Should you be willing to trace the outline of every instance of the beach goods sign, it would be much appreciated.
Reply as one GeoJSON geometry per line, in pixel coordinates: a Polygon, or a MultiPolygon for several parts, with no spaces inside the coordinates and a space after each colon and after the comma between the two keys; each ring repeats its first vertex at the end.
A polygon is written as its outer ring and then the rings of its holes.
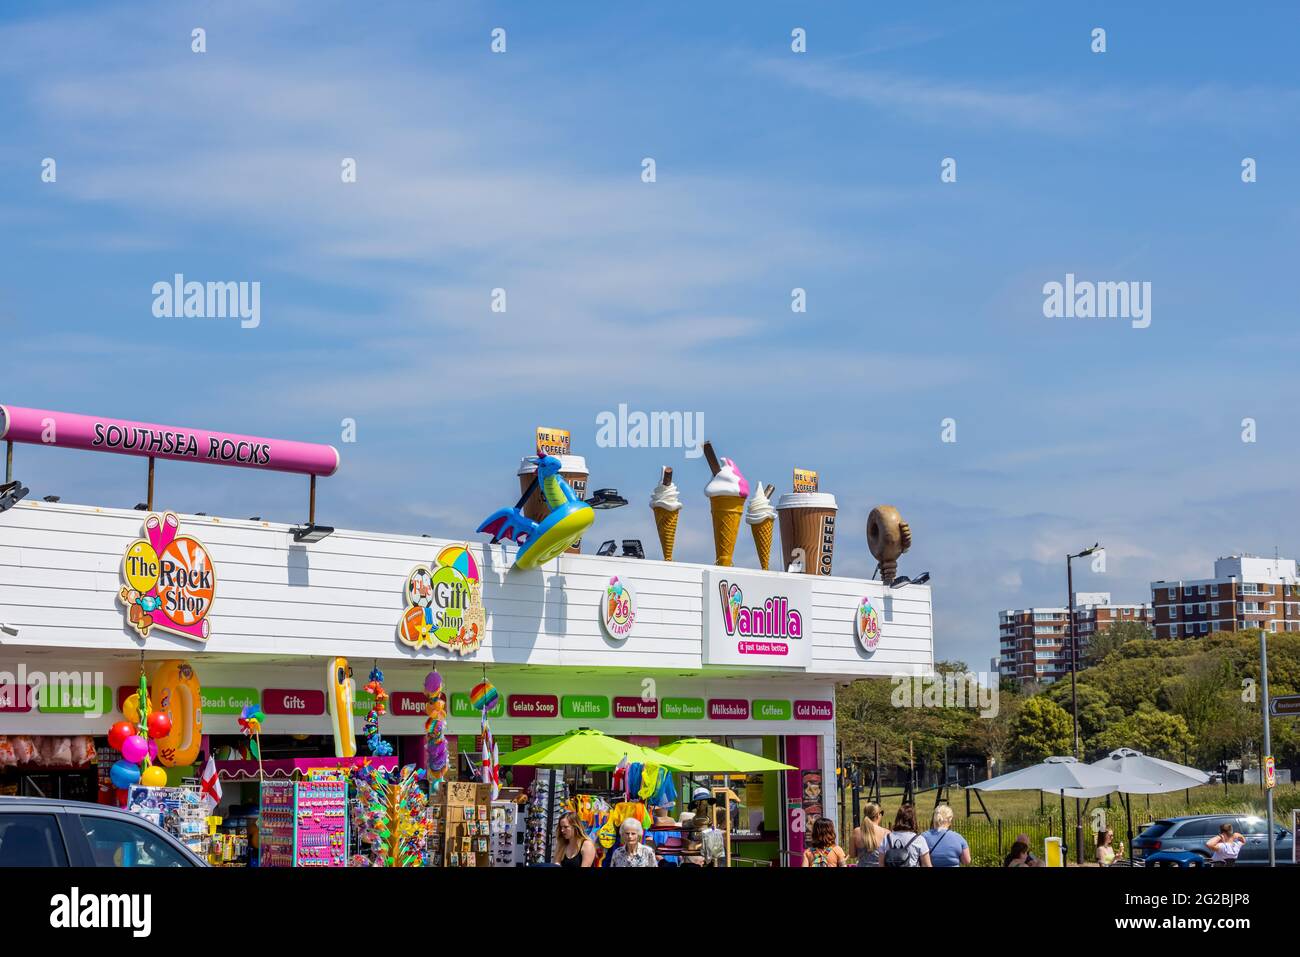
{"type": "Polygon", "coordinates": [[[124,583],[117,596],[125,610],[127,624],[144,639],[154,628],[202,642],[211,634],[209,616],[216,592],[216,572],[207,549],[194,537],[179,534],[179,518],[171,512],[162,515],[150,514],[144,523],[145,537],[130,544],[123,557],[122,572],[124,583]]]}
{"type": "Polygon", "coordinates": [[[806,630],[811,628],[812,582],[784,577],[736,574],[734,569],[704,571],[705,628],[704,665],[747,665],[772,668],[807,668],[811,662],[811,636],[806,630]]]}
{"type": "Polygon", "coordinates": [[[399,641],[413,649],[432,648],[461,655],[471,654],[480,647],[485,632],[485,613],[482,601],[482,582],[479,567],[467,545],[445,547],[437,556],[433,566],[418,565],[409,573],[405,588],[406,607],[398,626],[399,641]]]}
{"type": "Polygon", "coordinates": [[[331,475],[338,469],[339,455],[333,446],[248,436],[182,427],[160,425],[95,416],[0,405],[0,440],[165,459],[325,476],[331,475]]]}

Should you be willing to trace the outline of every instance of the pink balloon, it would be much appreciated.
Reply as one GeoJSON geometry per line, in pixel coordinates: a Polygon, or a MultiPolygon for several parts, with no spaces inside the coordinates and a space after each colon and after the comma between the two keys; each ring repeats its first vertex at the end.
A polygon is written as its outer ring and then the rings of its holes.
{"type": "Polygon", "coordinates": [[[158,748],[156,740],[152,739],[148,739],[148,752],[150,760],[156,760],[158,755],[158,748]]]}
{"type": "Polygon", "coordinates": [[[133,735],[123,742],[121,752],[125,760],[132,763],[139,763],[143,761],[148,753],[148,746],[145,739],[139,735],[133,735]]]}

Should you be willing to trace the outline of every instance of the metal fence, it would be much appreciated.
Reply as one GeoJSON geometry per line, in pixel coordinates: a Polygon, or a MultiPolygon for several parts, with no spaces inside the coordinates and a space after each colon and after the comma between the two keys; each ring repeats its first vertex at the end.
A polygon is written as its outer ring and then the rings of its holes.
{"type": "Polygon", "coordinates": [[[1041,816],[998,817],[991,821],[981,817],[964,818],[953,823],[952,830],[966,839],[970,847],[973,866],[1000,866],[1019,834],[1027,835],[1030,849],[1034,855],[1041,858],[1044,852],[1044,838],[1051,836],[1061,836],[1060,816],[1048,814],[1041,816]]]}

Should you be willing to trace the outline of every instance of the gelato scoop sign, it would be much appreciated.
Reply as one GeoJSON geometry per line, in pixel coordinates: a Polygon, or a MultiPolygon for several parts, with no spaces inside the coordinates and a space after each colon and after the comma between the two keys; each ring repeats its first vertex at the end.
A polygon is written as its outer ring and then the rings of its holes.
{"type": "Polygon", "coordinates": [[[418,565],[409,573],[405,588],[406,607],[398,628],[399,640],[413,649],[428,647],[465,655],[479,649],[485,628],[481,575],[471,552],[464,546],[451,546],[440,551],[433,566],[418,565]]]}
{"type": "Polygon", "coordinates": [[[811,583],[772,576],[734,574],[706,571],[706,608],[705,664],[742,664],[763,667],[807,667],[810,662],[810,644],[804,634],[811,603],[811,583]]]}
{"type": "Polygon", "coordinates": [[[146,537],[135,541],[125,551],[122,567],[123,584],[118,597],[126,612],[127,624],[144,639],[153,628],[205,642],[210,632],[209,614],[215,597],[216,577],[214,568],[206,548],[194,538],[179,534],[179,520],[175,514],[167,512],[164,516],[150,515],[144,525],[146,537]]]}

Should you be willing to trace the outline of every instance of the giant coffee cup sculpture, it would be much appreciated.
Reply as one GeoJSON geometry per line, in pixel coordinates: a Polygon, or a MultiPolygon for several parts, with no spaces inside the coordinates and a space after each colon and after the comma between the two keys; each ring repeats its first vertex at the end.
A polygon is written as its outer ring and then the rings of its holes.
{"type": "Polygon", "coordinates": [[[563,466],[559,458],[540,454],[531,460],[537,465],[536,478],[526,489],[515,507],[498,509],[479,526],[478,532],[491,534],[493,545],[507,538],[521,545],[513,566],[522,569],[534,569],[563,553],[579,540],[594,521],[594,510],[574,493],[573,489],[560,473],[563,466]],[[539,484],[543,498],[550,511],[540,522],[528,518],[522,511],[534,489],[539,484]]]}
{"type": "Polygon", "coordinates": [[[897,575],[897,559],[911,547],[911,534],[909,525],[903,520],[895,506],[881,505],[872,509],[867,522],[867,535],[870,551],[880,564],[881,578],[884,585],[891,586],[897,575]]]}

